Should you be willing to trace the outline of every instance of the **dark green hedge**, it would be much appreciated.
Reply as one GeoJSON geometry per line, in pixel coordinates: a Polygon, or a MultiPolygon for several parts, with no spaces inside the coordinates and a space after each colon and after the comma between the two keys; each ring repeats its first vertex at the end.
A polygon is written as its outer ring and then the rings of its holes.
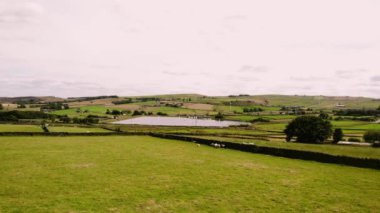
{"type": "Polygon", "coordinates": [[[236,143],[228,142],[224,142],[215,140],[194,138],[192,137],[174,135],[162,134],[151,134],[152,136],[157,137],[169,139],[181,140],[191,142],[195,142],[201,144],[210,145],[211,143],[215,143],[224,144],[226,148],[243,151],[270,155],[291,158],[296,159],[309,160],[326,163],[333,163],[365,168],[369,168],[376,169],[380,170],[380,159],[362,158],[347,156],[338,156],[324,153],[309,151],[288,149],[272,147],[266,147],[254,145],[236,143]]]}

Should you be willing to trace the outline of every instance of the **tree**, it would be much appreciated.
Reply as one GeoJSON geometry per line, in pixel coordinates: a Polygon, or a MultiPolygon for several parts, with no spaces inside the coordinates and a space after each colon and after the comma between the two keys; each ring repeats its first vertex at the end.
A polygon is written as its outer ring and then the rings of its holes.
{"type": "Polygon", "coordinates": [[[327,113],[323,112],[322,111],[319,115],[320,118],[326,120],[330,117],[329,116],[327,113]]]}
{"type": "Polygon", "coordinates": [[[0,104],[0,110],[3,110],[4,108],[2,104],[0,104]]]}
{"type": "Polygon", "coordinates": [[[122,111],[116,110],[112,110],[111,114],[114,115],[121,115],[122,113],[122,111]]]}
{"type": "Polygon", "coordinates": [[[338,128],[334,130],[333,137],[333,142],[336,143],[342,140],[343,138],[343,132],[341,128],[338,128]]]}
{"type": "Polygon", "coordinates": [[[25,104],[21,104],[16,107],[18,108],[26,108],[26,105],[25,104]]]}
{"type": "Polygon", "coordinates": [[[322,143],[328,138],[332,135],[332,126],[330,122],[319,117],[311,116],[300,116],[291,121],[286,127],[284,131],[286,135],[286,141],[290,141],[294,136],[298,142],[311,143],[322,143]]]}
{"type": "Polygon", "coordinates": [[[371,131],[364,132],[366,133],[363,136],[364,141],[372,143],[376,141],[380,141],[380,131],[371,130],[371,131]]]}
{"type": "Polygon", "coordinates": [[[223,114],[220,112],[219,111],[217,115],[215,115],[215,119],[218,120],[223,120],[224,118],[223,114]]]}

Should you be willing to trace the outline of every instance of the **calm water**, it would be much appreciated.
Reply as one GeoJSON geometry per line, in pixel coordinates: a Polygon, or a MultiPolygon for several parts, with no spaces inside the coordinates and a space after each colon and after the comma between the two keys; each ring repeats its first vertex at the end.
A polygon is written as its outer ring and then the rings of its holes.
{"type": "Polygon", "coordinates": [[[167,126],[192,126],[213,127],[223,127],[234,126],[244,124],[248,124],[243,122],[229,121],[218,121],[210,119],[197,119],[193,118],[175,117],[161,117],[145,116],[143,117],[139,117],[125,120],[116,122],[113,123],[116,124],[129,124],[146,125],[167,126]]]}

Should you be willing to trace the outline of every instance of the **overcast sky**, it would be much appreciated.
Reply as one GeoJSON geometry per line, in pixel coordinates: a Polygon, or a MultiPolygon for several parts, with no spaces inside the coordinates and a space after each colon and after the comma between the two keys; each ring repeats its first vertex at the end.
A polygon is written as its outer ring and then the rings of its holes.
{"type": "Polygon", "coordinates": [[[177,0],[0,0],[0,96],[53,95],[62,97],[96,95],[133,95],[173,93],[199,93],[209,95],[250,94],[267,94],[332,95],[380,97],[380,1],[374,0],[177,0]]]}

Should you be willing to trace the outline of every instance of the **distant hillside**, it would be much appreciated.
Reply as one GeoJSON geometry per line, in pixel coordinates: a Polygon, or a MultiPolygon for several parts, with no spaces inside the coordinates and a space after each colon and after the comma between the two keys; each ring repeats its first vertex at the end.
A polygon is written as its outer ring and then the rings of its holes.
{"type": "Polygon", "coordinates": [[[380,104],[380,99],[361,97],[336,96],[301,96],[293,95],[295,96],[279,95],[262,95],[257,96],[250,96],[255,99],[267,100],[269,105],[273,105],[296,106],[301,106],[319,108],[333,108],[339,106],[337,105],[347,108],[377,108],[380,104]]]}
{"type": "Polygon", "coordinates": [[[260,105],[271,106],[299,106],[322,109],[343,108],[378,108],[380,105],[380,99],[363,97],[335,96],[313,96],[291,95],[246,95],[212,96],[207,96],[199,94],[164,94],[162,95],[130,96],[121,97],[119,96],[105,96],[83,97],[77,97],[64,99],[62,98],[52,96],[40,97],[31,96],[23,97],[0,97],[0,103],[19,103],[23,102],[28,103],[64,102],[69,102],[71,107],[78,107],[90,105],[112,105],[116,101],[122,101],[128,99],[133,99],[133,102],[144,102],[154,100],[166,101],[187,102],[217,105],[230,105],[230,104],[238,106],[260,105]]]}
{"type": "Polygon", "coordinates": [[[31,96],[27,96],[25,97],[0,97],[0,103],[21,103],[19,102],[26,103],[40,103],[53,102],[57,102],[64,101],[65,99],[52,96],[45,96],[39,97],[31,96]]]}

